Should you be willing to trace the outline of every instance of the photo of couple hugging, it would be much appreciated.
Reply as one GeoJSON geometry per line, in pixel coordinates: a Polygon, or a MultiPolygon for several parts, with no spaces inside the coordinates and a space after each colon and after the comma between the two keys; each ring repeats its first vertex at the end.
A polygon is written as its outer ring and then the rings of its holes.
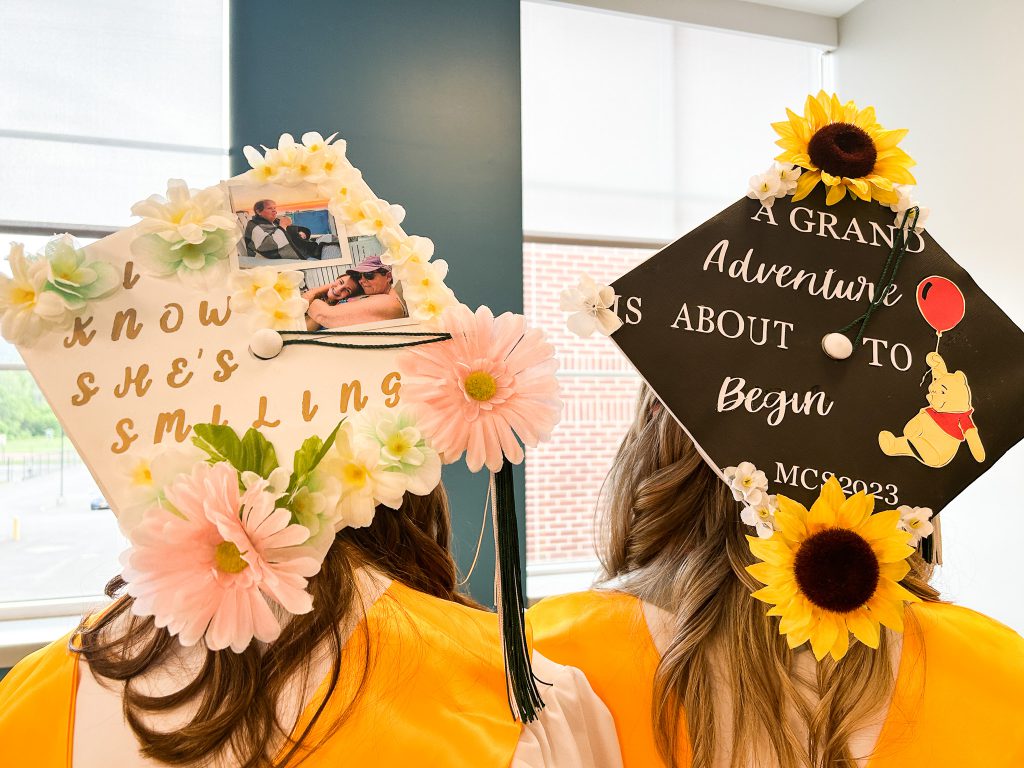
{"type": "Polygon", "coordinates": [[[344,272],[332,282],[306,291],[303,296],[309,303],[306,318],[307,330],[331,329],[366,323],[403,318],[408,315],[400,291],[394,281],[391,267],[382,263],[379,255],[368,257],[344,272]]]}

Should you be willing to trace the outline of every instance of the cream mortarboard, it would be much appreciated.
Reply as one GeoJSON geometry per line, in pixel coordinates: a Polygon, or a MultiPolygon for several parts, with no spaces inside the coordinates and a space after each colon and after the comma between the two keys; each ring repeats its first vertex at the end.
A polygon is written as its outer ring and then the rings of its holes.
{"type": "Polygon", "coordinates": [[[370,525],[379,505],[399,509],[404,493],[427,494],[440,482],[441,464],[466,457],[473,472],[486,465],[492,474],[492,512],[498,553],[496,599],[502,619],[513,714],[530,721],[542,705],[531,672],[525,640],[510,464],[523,461],[523,447],[547,438],[560,413],[552,347],[519,316],[465,308],[443,282],[448,269],[428,239],[402,231],[403,208],[378,199],[345,157],[345,143],[308,132],[299,144],[286,134],[274,149],[244,148],[253,170],[207,190],[191,190],[180,180],[170,180],[166,197],[154,195],[132,208],[142,221],[82,249],[63,236],[32,257],[15,245],[9,255],[13,277],[0,277],[0,313],[4,337],[15,343],[66,432],[98,483],[132,545],[121,560],[136,614],[149,615],[185,643],[241,652],[254,640],[271,643],[281,631],[271,604],[296,615],[313,609],[306,581],[316,574],[337,530],[370,525]],[[352,281],[345,271],[372,263],[392,279],[352,281]],[[323,329],[306,315],[311,300],[327,305],[323,329]]]}
{"type": "Polygon", "coordinates": [[[562,307],[576,310],[575,325],[608,327],[613,339],[741,501],[743,520],[755,528],[753,575],[769,586],[754,595],[768,601],[795,645],[810,639],[816,655],[844,655],[850,634],[876,645],[879,622],[900,629],[909,542],[934,559],[934,516],[1024,436],[1024,334],[922,227],[928,211],[911,200],[912,161],[898,145],[907,131],[883,129],[873,112],[822,93],[807,99],[804,112],[774,125],[783,151],[771,169],[752,178],[747,195],[606,287],[583,283],[562,307]],[[610,312],[616,295],[623,324],[610,312]],[[826,617],[811,623],[812,611],[826,617]]]}

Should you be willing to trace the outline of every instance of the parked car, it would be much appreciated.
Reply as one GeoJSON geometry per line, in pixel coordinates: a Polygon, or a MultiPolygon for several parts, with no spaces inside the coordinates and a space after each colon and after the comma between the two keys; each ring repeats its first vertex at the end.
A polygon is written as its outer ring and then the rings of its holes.
{"type": "Polygon", "coordinates": [[[90,502],[90,506],[91,510],[109,510],[110,508],[109,503],[102,497],[97,497],[90,502]]]}

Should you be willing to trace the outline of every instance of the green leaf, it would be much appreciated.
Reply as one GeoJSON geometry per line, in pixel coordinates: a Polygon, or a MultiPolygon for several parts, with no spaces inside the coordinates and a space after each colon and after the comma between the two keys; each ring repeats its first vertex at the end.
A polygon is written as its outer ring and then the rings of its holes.
{"type": "Polygon", "coordinates": [[[231,462],[239,472],[250,471],[256,472],[260,477],[268,478],[271,472],[279,466],[279,464],[274,447],[261,433],[253,428],[246,431],[241,441],[241,455],[237,462],[231,462]]]}
{"type": "Polygon", "coordinates": [[[315,468],[323,459],[334,444],[337,433],[345,419],[341,419],[336,426],[325,440],[321,449],[314,460],[312,468],[315,468]]]}
{"type": "Polygon", "coordinates": [[[228,461],[234,465],[231,457],[239,457],[241,450],[241,442],[232,428],[226,425],[204,423],[194,425],[192,442],[199,448],[208,454],[212,462],[228,461]]]}
{"type": "Polygon", "coordinates": [[[257,430],[250,428],[240,440],[234,430],[227,425],[207,424],[198,424],[193,427],[193,443],[208,454],[212,462],[227,461],[239,472],[252,471],[264,478],[268,478],[271,472],[279,466],[275,450],[272,444],[257,430]]]}
{"type": "Polygon", "coordinates": [[[313,436],[305,440],[300,448],[294,455],[293,468],[287,492],[290,496],[306,483],[309,475],[319,464],[333,445],[342,422],[339,422],[326,440],[322,440],[317,436],[313,436]]]}
{"type": "Polygon", "coordinates": [[[317,436],[312,436],[305,440],[299,450],[295,451],[293,466],[288,489],[288,494],[294,493],[303,483],[308,475],[316,465],[318,456],[323,446],[323,441],[317,436]]]}

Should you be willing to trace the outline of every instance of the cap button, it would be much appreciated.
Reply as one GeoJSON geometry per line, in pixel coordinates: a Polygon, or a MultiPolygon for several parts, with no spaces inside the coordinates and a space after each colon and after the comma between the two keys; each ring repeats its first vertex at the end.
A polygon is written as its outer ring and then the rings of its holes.
{"type": "Polygon", "coordinates": [[[828,357],[837,360],[844,360],[850,357],[854,348],[848,337],[843,334],[837,332],[833,332],[825,335],[822,340],[821,345],[823,350],[828,357]]]}
{"type": "Polygon", "coordinates": [[[272,329],[266,328],[255,331],[250,340],[249,348],[250,352],[256,357],[260,359],[267,360],[275,358],[280,353],[283,348],[283,339],[280,333],[272,329]]]}

